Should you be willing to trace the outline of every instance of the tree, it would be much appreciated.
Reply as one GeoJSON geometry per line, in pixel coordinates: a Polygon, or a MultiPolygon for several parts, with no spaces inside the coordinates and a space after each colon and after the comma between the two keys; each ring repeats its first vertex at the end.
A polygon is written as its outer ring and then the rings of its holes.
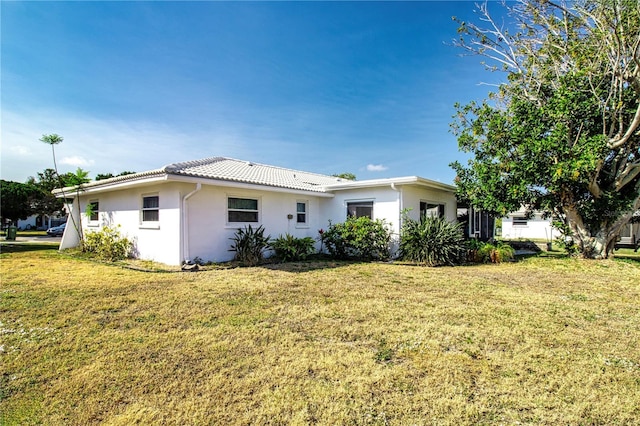
{"type": "Polygon", "coordinates": [[[35,201],[34,210],[34,214],[50,215],[61,211],[64,205],[62,200],[56,198],[51,192],[51,191],[57,187],[57,182],[58,180],[53,169],[46,169],[42,172],[38,172],[38,178],[30,177],[27,180],[27,184],[32,185],[39,189],[39,195],[35,201]]]}
{"type": "Polygon", "coordinates": [[[460,21],[458,47],[488,59],[485,67],[506,72],[506,82],[484,102],[457,106],[456,120],[452,124],[460,149],[474,155],[467,165],[453,163],[460,194],[475,206],[503,215],[524,205],[530,209],[541,209],[552,213],[565,224],[583,257],[590,258],[606,258],[611,254],[618,235],[640,205],[640,4],[637,0],[577,1],[559,4],[546,0],[521,0],[513,5],[503,4],[514,23],[511,27],[500,25],[490,15],[486,3],[480,6],[480,25],[460,21]]]}
{"type": "Polygon", "coordinates": [[[137,172],[128,171],[124,171],[115,176],[113,173],[101,173],[96,175],[95,179],[96,181],[103,180],[115,177],[123,176],[133,174],[137,172]]]}
{"type": "MultiPolygon", "coordinates": [[[[64,188],[68,186],[75,186],[76,193],[76,197],[79,201],[79,193],[82,189],[81,185],[84,183],[89,182],[88,173],[79,168],[77,169],[75,174],[71,173],[61,176],[58,171],[55,153],[55,145],[59,144],[64,140],[62,136],[55,134],[51,134],[47,135],[43,135],[40,139],[41,142],[51,145],[54,167],[54,172],[58,179],[59,188],[62,194],[64,199],[67,199],[64,188]]],[[[83,241],[83,236],[81,226],[76,221],[73,214],[70,215],[72,224],[77,233],[82,243],[83,241]]]]}
{"type": "Polygon", "coordinates": [[[34,203],[40,192],[38,188],[31,184],[0,180],[0,208],[3,224],[7,219],[14,223],[21,219],[25,219],[34,213],[34,203]]]}
{"type": "Polygon", "coordinates": [[[332,176],[341,178],[349,180],[356,180],[356,175],[352,173],[346,172],[345,173],[335,174],[332,175],[332,176]]]}

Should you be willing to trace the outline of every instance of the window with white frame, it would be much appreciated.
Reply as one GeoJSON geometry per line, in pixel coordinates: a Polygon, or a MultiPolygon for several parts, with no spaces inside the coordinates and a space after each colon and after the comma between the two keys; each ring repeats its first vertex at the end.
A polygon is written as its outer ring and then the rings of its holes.
{"type": "Polygon", "coordinates": [[[227,218],[228,223],[252,223],[259,222],[259,200],[254,198],[246,198],[228,197],[227,218]]]}
{"type": "Polygon", "coordinates": [[[143,222],[159,222],[159,195],[143,195],[142,199],[141,220],[143,222]]]}
{"type": "Polygon", "coordinates": [[[420,203],[420,217],[444,217],[445,213],[445,206],[444,204],[422,201],[420,203]]]}
{"type": "Polygon", "coordinates": [[[97,222],[99,219],[99,201],[97,200],[91,200],[87,205],[86,209],[86,213],[88,218],[90,222],[97,222]]]}
{"type": "Polygon", "coordinates": [[[354,201],[352,202],[347,202],[347,216],[357,218],[365,216],[373,220],[373,201],[354,201]]]}
{"type": "Polygon", "coordinates": [[[296,223],[299,225],[305,225],[309,222],[307,222],[308,218],[308,203],[304,201],[298,201],[296,204],[296,223]]]}

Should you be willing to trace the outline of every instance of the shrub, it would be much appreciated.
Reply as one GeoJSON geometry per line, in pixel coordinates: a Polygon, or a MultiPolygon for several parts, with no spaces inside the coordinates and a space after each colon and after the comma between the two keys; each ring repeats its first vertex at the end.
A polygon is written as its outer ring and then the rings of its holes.
{"type": "Polygon", "coordinates": [[[494,263],[499,263],[513,259],[515,255],[515,250],[509,245],[500,241],[497,241],[492,243],[490,242],[485,243],[478,251],[478,257],[480,261],[487,263],[489,262],[494,263]]]}
{"type": "Polygon", "coordinates": [[[271,242],[271,246],[274,250],[277,258],[284,262],[301,260],[305,260],[314,250],[315,241],[312,237],[297,238],[287,233],[285,236],[281,236],[271,242]]]}
{"type": "Polygon", "coordinates": [[[560,232],[560,236],[555,239],[555,243],[569,255],[571,256],[577,254],[579,250],[572,237],[573,235],[570,227],[564,222],[560,220],[552,220],[552,226],[560,232]]]}
{"type": "Polygon", "coordinates": [[[119,225],[115,228],[108,226],[103,227],[100,231],[91,231],[87,232],[82,246],[82,250],[95,256],[100,259],[112,262],[125,259],[130,256],[133,250],[133,242],[119,233],[119,225]]]}
{"type": "Polygon", "coordinates": [[[239,228],[231,239],[233,242],[230,251],[236,251],[235,260],[239,261],[246,266],[254,266],[262,262],[264,258],[264,252],[269,246],[270,236],[264,236],[264,229],[262,225],[257,228],[253,228],[249,225],[243,229],[239,228]]]}
{"type": "Polygon", "coordinates": [[[430,217],[422,216],[419,222],[404,215],[400,244],[400,255],[402,259],[431,266],[448,265],[455,265],[461,263],[466,253],[466,248],[463,229],[461,224],[447,221],[444,217],[430,217]]]}
{"type": "Polygon", "coordinates": [[[482,262],[480,252],[485,243],[477,238],[472,238],[466,241],[467,251],[467,261],[473,263],[478,263],[482,262]]]}
{"type": "Polygon", "coordinates": [[[344,223],[330,224],[328,229],[322,233],[322,241],[332,257],[340,259],[379,260],[384,260],[389,258],[390,254],[390,250],[389,246],[391,238],[389,227],[384,220],[373,220],[367,217],[349,217],[344,223]]]}

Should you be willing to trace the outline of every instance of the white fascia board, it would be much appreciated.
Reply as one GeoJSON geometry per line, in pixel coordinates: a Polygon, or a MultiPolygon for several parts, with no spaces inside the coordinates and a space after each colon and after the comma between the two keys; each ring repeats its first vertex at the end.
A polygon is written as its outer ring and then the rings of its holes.
{"type": "Polygon", "coordinates": [[[284,193],[325,198],[333,198],[336,196],[332,193],[311,191],[266,185],[246,183],[234,181],[219,180],[208,178],[202,178],[189,176],[171,175],[167,175],[167,181],[194,183],[200,183],[204,185],[215,186],[228,187],[252,190],[284,193]]]}
{"type": "MultiPolygon", "coordinates": [[[[163,175],[143,178],[139,179],[119,181],[91,186],[81,186],[80,191],[81,194],[87,194],[118,190],[140,186],[146,186],[154,184],[158,182],[162,182],[167,180],[167,174],[163,175]]],[[[75,187],[65,187],[67,188],[53,190],[52,193],[58,198],[64,198],[62,194],[63,190],[68,198],[71,195],[75,196],[77,191],[75,187]]]]}
{"type": "Polygon", "coordinates": [[[331,185],[325,186],[325,190],[330,191],[336,191],[360,188],[375,187],[395,185],[416,185],[425,186],[442,190],[455,192],[457,187],[439,182],[422,178],[418,176],[408,176],[406,177],[392,178],[357,181],[353,181],[331,185]]]}

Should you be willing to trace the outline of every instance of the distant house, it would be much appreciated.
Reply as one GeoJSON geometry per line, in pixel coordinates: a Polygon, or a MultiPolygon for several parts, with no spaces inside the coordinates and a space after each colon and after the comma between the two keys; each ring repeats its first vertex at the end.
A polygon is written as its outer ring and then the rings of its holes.
{"type": "MultiPolygon", "coordinates": [[[[501,237],[505,239],[514,239],[537,240],[551,241],[561,236],[560,232],[556,229],[552,227],[552,219],[539,212],[535,212],[528,218],[524,207],[516,211],[511,213],[502,219],[501,237]]],[[[624,227],[621,232],[615,248],[626,247],[636,248],[640,242],[640,222],[637,218],[624,227]]],[[[633,216],[640,219],[640,210],[633,216]]]]}
{"type": "MultiPolygon", "coordinates": [[[[401,228],[403,211],[408,209],[410,218],[418,219],[420,214],[443,216],[452,221],[456,220],[455,187],[415,176],[357,181],[221,157],[172,164],[159,169],[84,184],[70,209],[77,223],[81,223],[83,231],[96,230],[107,225],[119,225],[121,233],[134,240],[138,257],[168,264],[176,264],[198,257],[204,260],[225,261],[234,258],[229,250],[230,240],[238,228],[263,225],[267,233],[274,237],[288,233],[298,237],[318,237],[318,229],[326,229],[329,224],[343,222],[349,214],[387,220],[397,240],[401,228]]],[[[67,226],[60,249],[76,246],[80,241],[74,226],[67,226]]]]}
{"type": "Polygon", "coordinates": [[[17,224],[18,229],[23,230],[45,230],[51,227],[59,225],[66,222],[66,215],[61,214],[55,215],[34,215],[30,216],[25,219],[18,219],[17,224]]]}
{"type": "Polygon", "coordinates": [[[637,251],[640,246],[640,210],[636,211],[631,222],[629,223],[622,229],[618,243],[616,244],[616,248],[633,248],[637,251]]]}
{"type": "Polygon", "coordinates": [[[537,240],[551,241],[560,236],[560,232],[556,229],[552,227],[552,221],[550,217],[546,217],[542,212],[535,212],[530,216],[527,215],[524,207],[517,211],[513,212],[502,218],[501,237],[505,239],[514,239],[537,240]]]}

